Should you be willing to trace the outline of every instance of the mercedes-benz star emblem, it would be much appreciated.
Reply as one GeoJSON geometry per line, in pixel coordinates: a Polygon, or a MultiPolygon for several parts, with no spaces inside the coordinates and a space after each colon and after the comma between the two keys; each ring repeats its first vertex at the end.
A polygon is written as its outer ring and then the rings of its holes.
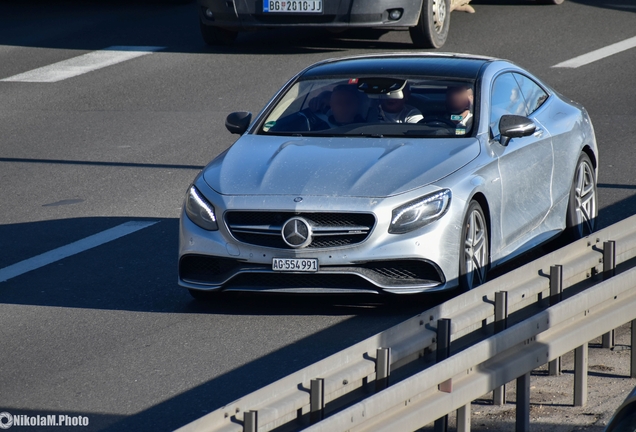
{"type": "Polygon", "coordinates": [[[283,226],[281,235],[286,244],[293,248],[302,248],[307,246],[311,243],[312,237],[312,231],[310,223],[306,220],[300,217],[293,217],[286,222],[283,226]]]}

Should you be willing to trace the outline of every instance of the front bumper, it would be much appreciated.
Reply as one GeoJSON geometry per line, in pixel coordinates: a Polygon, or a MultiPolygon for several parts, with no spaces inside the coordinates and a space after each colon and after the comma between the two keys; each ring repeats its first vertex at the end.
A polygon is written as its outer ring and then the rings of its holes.
{"type": "Polygon", "coordinates": [[[460,200],[451,201],[449,211],[440,219],[416,231],[405,234],[388,234],[391,210],[404,202],[435,190],[431,189],[404,196],[385,198],[306,197],[301,203],[293,203],[293,197],[229,197],[216,194],[200,182],[196,185],[214,206],[220,223],[218,231],[206,231],[197,226],[182,212],[180,224],[179,285],[200,290],[339,293],[363,292],[404,294],[448,289],[457,286],[459,243],[463,205],[460,200]],[[342,212],[353,209],[374,214],[376,222],[367,238],[362,242],[346,246],[296,249],[270,247],[237,241],[222,216],[227,208],[246,210],[262,211],[265,203],[269,211],[292,212],[342,212]],[[313,273],[283,273],[272,270],[272,258],[318,258],[319,270],[313,273]]]}
{"type": "Polygon", "coordinates": [[[293,14],[287,13],[263,13],[263,2],[268,0],[199,0],[201,22],[206,25],[222,27],[235,30],[246,30],[259,28],[301,26],[306,27],[329,27],[333,28],[364,27],[402,28],[415,26],[419,19],[422,1],[418,0],[323,0],[323,12],[318,14],[304,13],[293,14]],[[389,18],[389,10],[401,10],[401,17],[395,21],[389,18]],[[206,15],[206,10],[211,10],[213,17],[206,15]]]}
{"type": "Polygon", "coordinates": [[[209,290],[219,289],[231,291],[307,292],[364,292],[375,293],[383,291],[398,293],[403,292],[418,292],[438,287],[444,284],[443,274],[435,264],[422,259],[376,260],[345,265],[321,266],[317,273],[284,273],[272,271],[271,264],[258,264],[232,259],[201,255],[185,255],[179,261],[180,282],[187,287],[199,289],[204,286],[209,290]]]}

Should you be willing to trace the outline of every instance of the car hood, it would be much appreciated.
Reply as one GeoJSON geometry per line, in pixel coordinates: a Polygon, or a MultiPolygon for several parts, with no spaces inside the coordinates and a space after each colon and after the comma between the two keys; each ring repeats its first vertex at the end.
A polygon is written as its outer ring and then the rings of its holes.
{"type": "Polygon", "coordinates": [[[385,197],[402,193],[437,181],[462,167],[478,156],[480,149],[479,142],[474,138],[444,138],[424,139],[289,137],[254,135],[245,135],[208,165],[203,174],[205,180],[216,192],[226,195],[267,195],[385,197]]]}

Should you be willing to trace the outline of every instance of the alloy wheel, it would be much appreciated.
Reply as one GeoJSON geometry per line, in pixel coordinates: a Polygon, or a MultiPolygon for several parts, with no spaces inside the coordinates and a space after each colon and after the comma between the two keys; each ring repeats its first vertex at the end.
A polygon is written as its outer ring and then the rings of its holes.
{"type": "Polygon", "coordinates": [[[466,235],[464,241],[464,252],[466,288],[470,289],[484,283],[486,278],[486,271],[488,260],[488,245],[487,230],[484,215],[479,209],[475,208],[470,213],[467,218],[466,235]]]}
{"type": "Polygon", "coordinates": [[[595,220],[597,212],[596,191],[593,168],[585,160],[580,163],[577,170],[575,185],[575,210],[576,226],[579,231],[580,237],[592,233],[594,230],[595,220]]]}

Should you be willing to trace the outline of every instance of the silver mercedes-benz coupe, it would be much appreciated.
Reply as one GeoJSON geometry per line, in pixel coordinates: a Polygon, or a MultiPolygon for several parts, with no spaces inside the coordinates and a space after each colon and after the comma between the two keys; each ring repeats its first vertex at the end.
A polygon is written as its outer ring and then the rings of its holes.
{"type": "Polygon", "coordinates": [[[199,299],[214,291],[248,291],[338,293],[415,293],[455,288],[470,289],[485,281],[488,270],[563,233],[574,239],[594,231],[597,209],[598,150],[592,125],[585,108],[561,95],[527,71],[505,60],[453,54],[393,54],[332,59],[314,64],[293,77],[252,121],[252,114],[240,111],[227,116],[226,127],[241,138],[204,168],[188,189],[180,221],[179,283],[199,299]]]}

